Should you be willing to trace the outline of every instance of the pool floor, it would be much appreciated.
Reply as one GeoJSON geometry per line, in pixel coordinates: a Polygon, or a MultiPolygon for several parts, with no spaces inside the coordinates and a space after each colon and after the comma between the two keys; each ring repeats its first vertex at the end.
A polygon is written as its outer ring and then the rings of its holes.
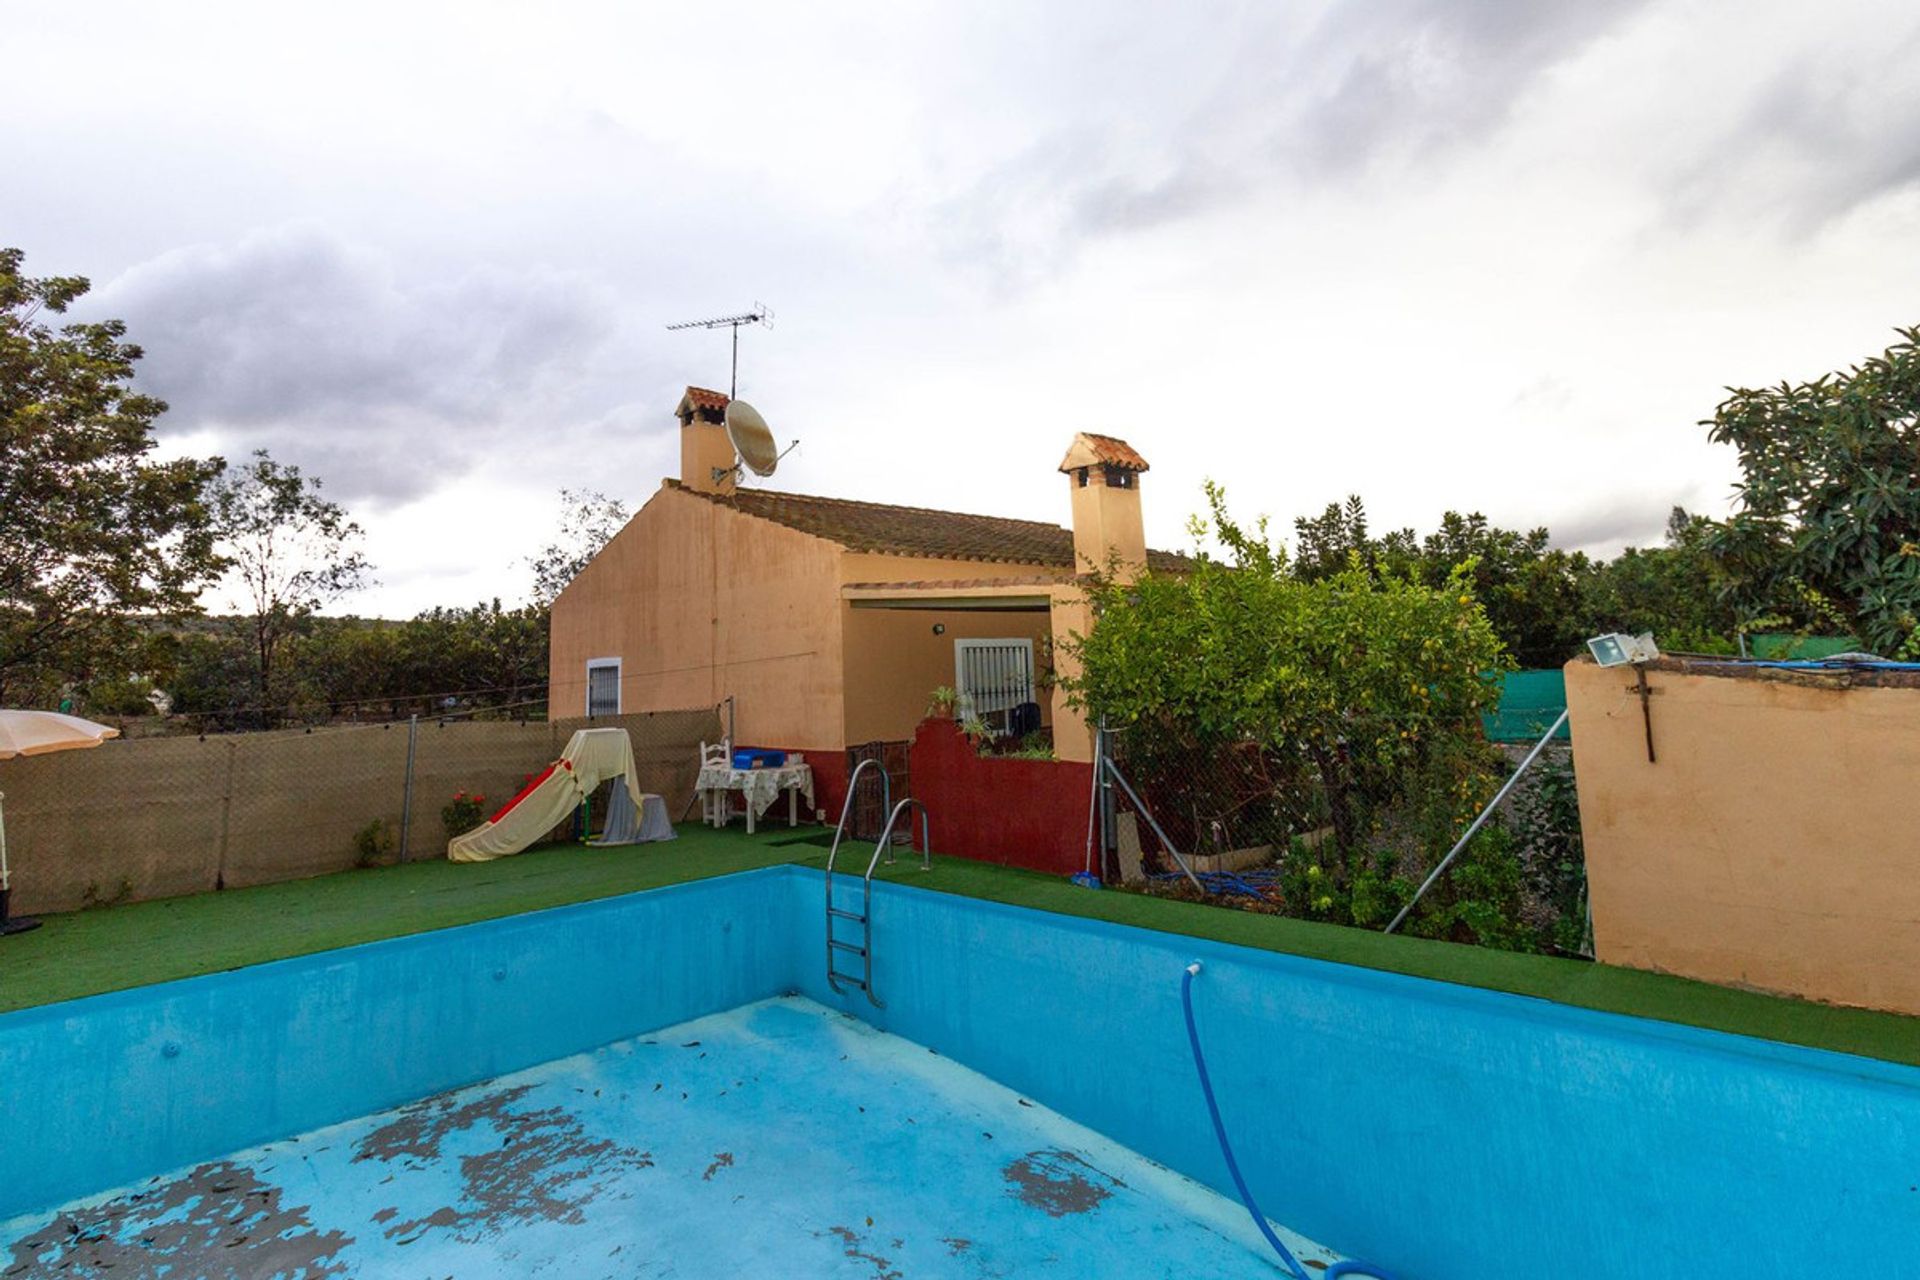
{"type": "MultiPolygon", "coordinates": [[[[0,1277],[432,1277],[860,1277],[1265,1277],[1277,1272],[1240,1206],[926,1049],[796,996],[758,1003],[152,1179],[147,1183],[0,1225],[0,1277]]],[[[1304,1262],[1328,1263],[1338,1256],[1283,1231],[1304,1262]]]]}

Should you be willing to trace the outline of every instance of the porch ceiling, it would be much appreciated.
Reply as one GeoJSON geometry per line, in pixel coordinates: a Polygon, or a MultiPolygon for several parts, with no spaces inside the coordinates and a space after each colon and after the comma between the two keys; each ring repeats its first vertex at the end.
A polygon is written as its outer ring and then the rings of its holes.
{"type": "Polygon", "coordinates": [[[842,586],[840,595],[855,608],[965,610],[1048,612],[1051,607],[1051,591],[1061,580],[1049,577],[1027,577],[934,581],[925,580],[883,583],[850,583],[842,586]]]}

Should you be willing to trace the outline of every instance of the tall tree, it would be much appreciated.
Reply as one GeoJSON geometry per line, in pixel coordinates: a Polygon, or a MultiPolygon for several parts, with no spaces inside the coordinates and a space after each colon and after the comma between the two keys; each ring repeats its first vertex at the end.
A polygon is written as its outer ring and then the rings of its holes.
{"type": "Polygon", "coordinates": [[[1735,389],[1706,425],[1713,441],[1735,446],[1743,474],[1737,511],[1710,539],[1710,547],[1726,571],[1730,596],[1745,616],[1768,615],[1788,622],[1849,629],[1875,652],[1920,657],[1920,328],[1898,330],[1901,342],[1854,368],[1809,382],[1757,389],[1735,389]]]}
{"type": "Polygon", "coordinates": [[[104,667],[125,666],[139,646],[135,615],[190,611],[198,590],[218,568],[204,488],[220,469],[219,460],[151,461],[154,422],[167,406],[131,388],[141,348],[124,340],[125,324],[115,320],[52,326],[43,317],[61,315],[90,288],[84,277],[28,278],[19,249],[0,249],[0,702],[52,702],[61,686],[86,678],[104,667]]]}
{"type": "Polygon", "coordinates": [[[1718,525],[1713,521],[1675,506],[1670,513],[1664,546],[1641,548],[1628,546],[1614,560],[1598,563],[1582,584],[1584,630],[1587,635],[1617,631],[1654,633],[1662,649],[1674,652],[1731,653],[1736,650],[1740,619],[1725,597],[1722,572],[1706,546],[1718,525]]]}
{"type": "Polygon", "coordinates": [[[1558,666],[1578,651],[1586,633],[1581,613],[1583,585],[1595,567],[1586,555],[1554,548],[1546,527],[1524,532],[1496,527],[1483,514],[1447,511],[1437,531],[1422,538],[1409,528],[1371,536],[1362,499],[1353,495],[1343,504],[1331,504],[1317,517],[1296,519],[1295,577],[1317,582],[1346,573],[1355,566],[1375,576],[1408,576],[1428,587],[1442,587],[1460,570],[1505,647],[1523,667],[1558,666]]]}
{"type": "Polygon", "coordinates": [[[623,502],[597,491],[562,489],[560,494],[563,508],[560,524],[554,540],[529,561],[534,577],[533,600],[539,607],[546,608],[626,523],[629,514],[623,502]]]}
{"type": "Polygon", "coordinates": [[[212,489],[215,526],[240,599],[238,603],[251,641],[255,691],[263,719],[270,724],[276,694],[276,662],[284,641],[318,610],[369,584],[371,567],[359,549],[363,531],[340,506],[322,496],[320,479],[306,476],[297,466],[279,464],[262,449],[245,465],[228,471],[212,489]]]}

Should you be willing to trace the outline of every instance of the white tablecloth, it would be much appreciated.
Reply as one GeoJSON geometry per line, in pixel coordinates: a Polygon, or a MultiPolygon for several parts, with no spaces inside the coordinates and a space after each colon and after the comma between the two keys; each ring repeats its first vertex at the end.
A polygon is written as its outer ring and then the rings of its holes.
{"type": "Polygon", "coordinates": [[[726,766],[702,766],[695,786],[701,792],[736,791],[743,794],[756,819],[765,813],[779,796],[790,788],[797,789],[804,798],[810,814],[814,807],[814,790],[810,766],[802,762],[777,768],[737,769],[726,766]]]}

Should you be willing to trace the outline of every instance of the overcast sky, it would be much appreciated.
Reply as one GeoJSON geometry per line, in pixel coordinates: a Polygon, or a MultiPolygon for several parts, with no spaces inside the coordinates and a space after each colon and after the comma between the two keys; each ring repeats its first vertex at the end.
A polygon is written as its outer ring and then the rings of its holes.
{"type": "Polygon", "coordinates": [[[686,383],[726,388],[726,335],[666,332],[665,324],[770,303],[776,327],[742,335],[741,390],[797,448],[772,487],[1067,522],[1068,490],[1054,469],[1076,429],[1124,436],[1153,464],[1142,488],[1151,542],[1179,548],[1204,477],[1222,480],[1237,511],[1279,522],[1359,492],[1378,526],[1429,526],[1450,506],[1598,551],[1656,539],[1671,505],[1724,513],[1734,467],[1699,427],[1726,387],[1810,377],[1878,351],[1920,311],[1920,6],[1897,1],[1381,0],[1279,4],[1085,4],[51,5],[0,0],[0,242],[24,248],[30,272],[90,275],[93,313],[122,315],[148,353],[141,382],[168,400],[166,447],[238,458],[257,447],[316,472],[367,528],[380,583],[347,606],[389,616],[527,591],[526,557],[549,536],[561,485],[600,488],[638,506],[678,464],[673,407],[686,383]]]}

